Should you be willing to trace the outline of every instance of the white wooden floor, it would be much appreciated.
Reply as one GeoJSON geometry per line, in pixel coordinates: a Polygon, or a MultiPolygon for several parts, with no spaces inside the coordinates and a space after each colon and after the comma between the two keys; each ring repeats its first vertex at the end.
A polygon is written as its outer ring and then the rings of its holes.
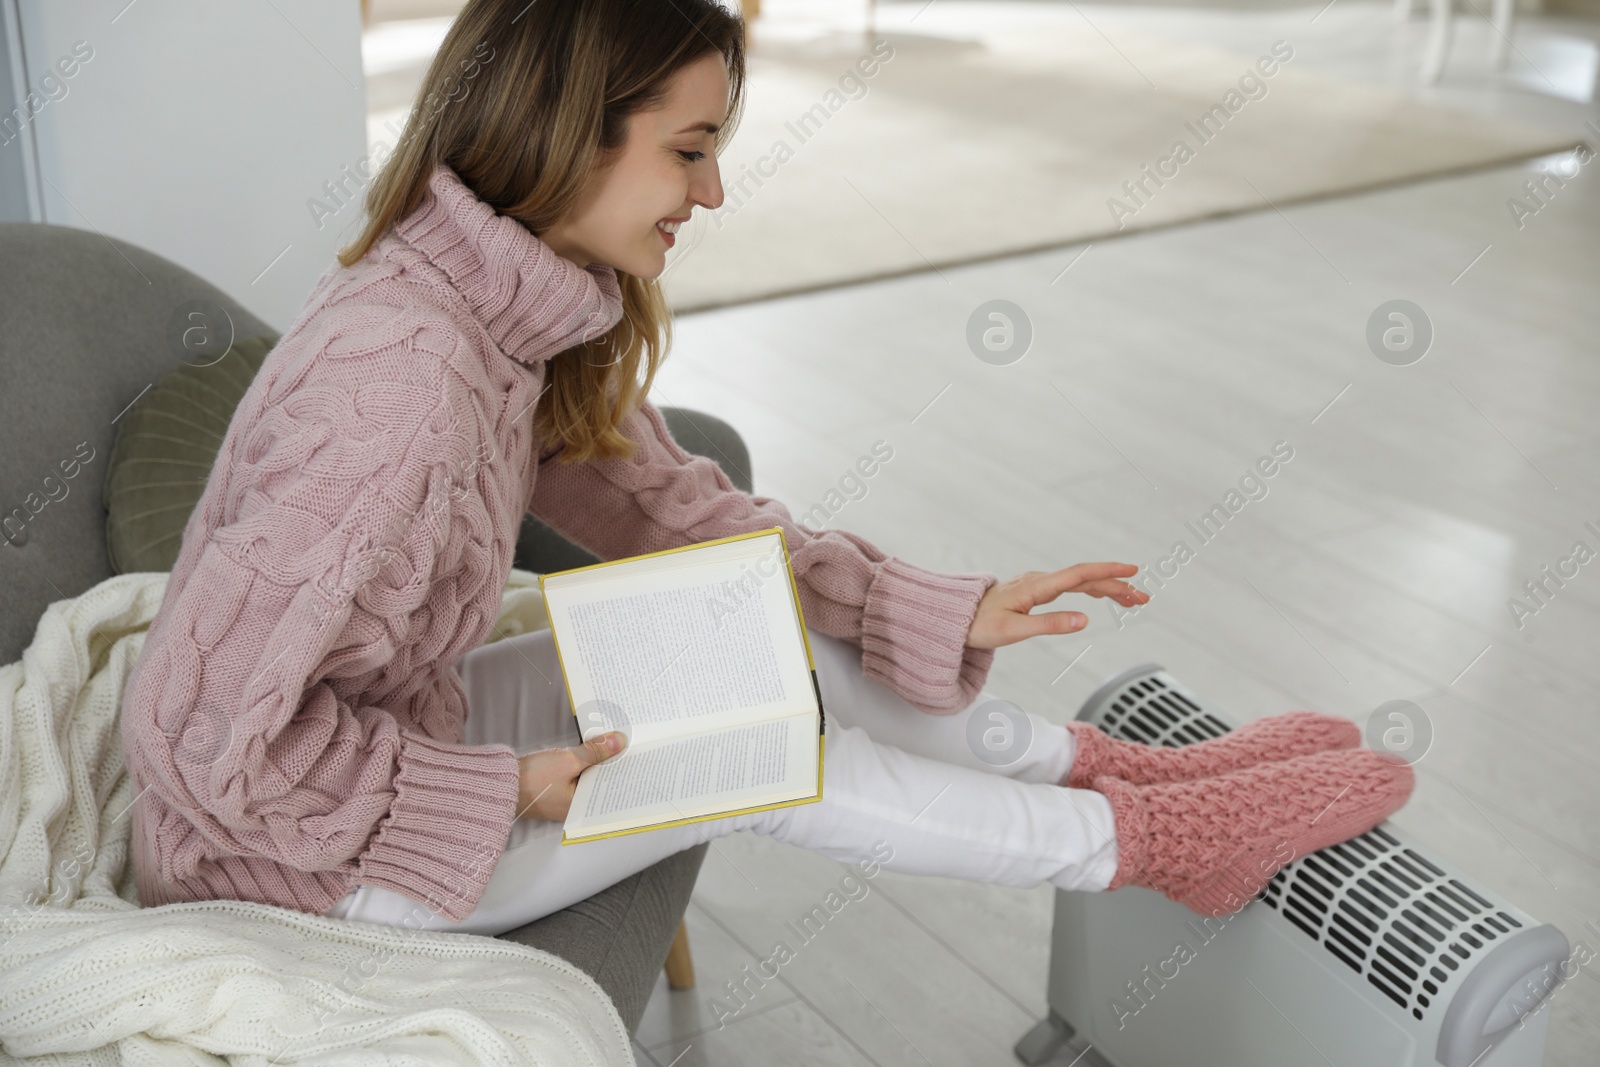
{"type": "MultiPolygon", "coordinates": [[[[1412,800],[1392,821],[1464,871],[1592,949],[1600,945],[1600,561],[1586,566],[1518,630],[1506,601],[1581,540],[1600,548],[1600,422],[1600,169],[1582,171],[1518,232],[1505,205],[1532,172],[1531,164],[986,264],[684,317],[654,400],[712,411],[734,423],[751,445],[757,491],[805,512],[881,437],[895,455],[832,522],[924,567],[1010,574],[1105,558],[1153,564],[1247,469],[1279,440],[1293,445],[1294,460],[1135,617],[1122,625],[1096,600],[1086,634],[1028,641],[999,652],[991,691],[1064,722],[1102,678],[1152,659],[1241,719],[1307,706],[1364,721],[1381,702],[1404,697],[1423,707],[1436,734],[1412,800]],[[1031,350],[1009,367],[980,363],[963,341],[968,314],[994,297],[1020,304],[1036,331],[1031,350]],[[1395,297],[1417,302],[1437,331],[1426,358],[1405,368],[1379,362],[1364,340],[1368,315],[1395,297]]],[[[700,984],[690,992],[657,991],[636,1039],[641,1064],[1014,1064],[1009,1046],[1043,1013],[1051,895],[883,874],[722,1028],[710,1005],[845,873],[839,864],[747,834],[715,844],[687,915],[700,984]]],[[[1297,60],[1340,76],[1398,85],[1418,47],[1421,22],[1395,31],[1380,6],[1342,3],[1307,27],[1315,8],[1214,11],[1078,5],[1113,40],[1118,26],[1166,30],[1251,53],[1297,23],[1297,60]]],[[[1483,75],[1486,26],[1467,10],[1445,83],[1421,96],[1581,132],[1596,104],[1526,87],[1537,79],[1578,97],[1596,26],[1526,19],[1508,76],[1483,75]]],[[[1547,1065],[1592,1065],[1600,1048],[1600,982],[1590,964],[1554,997],[1547,1065]]],[[[880,27],[920,6],[880,4],[880,27]]],[[[980,212],[987,189],[951,209],[980,212]]],[[[928,33],[943,3],[917,20],[928,33]]]]}

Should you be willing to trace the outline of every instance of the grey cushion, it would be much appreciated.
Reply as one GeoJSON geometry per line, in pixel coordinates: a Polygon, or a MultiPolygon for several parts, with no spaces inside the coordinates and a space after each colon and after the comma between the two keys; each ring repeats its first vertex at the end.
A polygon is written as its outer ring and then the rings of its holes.
{"type": "Polygon", "coordinates": [[[660,973],[678,925],[687,906],[709,844],[704,841],[563,910],[498,936],[557,954],[585,971],[607,990],[630,1033],[636,1029],[660,973]]]}
{"type": "Polygon", "coordinates": [[[214,360],[186,361],[167,373],[120,417],[114,445],[105,465],[106,539],[111,566],[118,573],[172,570],[180,552],[184,528],[199,501],[235,410],[278,339],[277,335],[237,338],[231,348],[214,360]]]}
{"type": "Polygon", "coordinates": [[[0,422],[7,442],[0,459],[0,581],[5,608],[0,614],[0,662],[14,662],[31,640],[36,622],[47,603],[79,594],[113,575],[104,540],[103,482],[118,417],[137,396],[185,358],[172,339],[175,319],[190,305],[209,303],[222,330],[228,319],[239,336],[274,332],[221,291],[174,263],[125,242],[110,240],[92,231],[42,224],[0,223],[0,422]],[[61,478],[59,464],[80,452],[87,457],[75,478],[61,478]],[[46,502],[36,515],[28,513],[29,493],[46,502]]]}
{"type": "MultiPolygon", "coordinates": [[[[118,420],[141,393],[185,360],[198,364],[226,351],[230,338],[276,333],[214,286],[176,264],[137,246],[84,230],[46,224],[4,223],[0,225],[0,422],[8,442],[0,461],[0,663],[15,661],[32,639],[35,623],[48,603],[79,594],[113,575],[106,544],[103,484],[118,420]]],[[[505,935],[563,956],[592,975],[611,996],[631,1029],[636,1025],[666,955],[706,851],[704,844],[670,857],[574,906],[505,935]]],[[[690,451],[708,450],[748,490],[748,454],[728,424],[704,414],[663,409],[675,437],[690,451]]],[[[559,570],[557,552],[582,551],[557,537],[550,553],[519,553],[518,564],[535,570],[559,570]]]]}

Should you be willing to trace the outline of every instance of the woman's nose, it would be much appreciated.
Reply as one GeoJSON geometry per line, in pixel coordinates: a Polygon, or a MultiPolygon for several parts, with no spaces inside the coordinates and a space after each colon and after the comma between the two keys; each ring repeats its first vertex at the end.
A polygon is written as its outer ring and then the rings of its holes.
{"type": "Polygon", "coordinates": [[[691,183],[690,194],[694,201],[711,210],[718,209],[724,200],[724,196],[717,159],[714,155],[707,158],[705,166],[696,168],[696,173],[691,183]]]}

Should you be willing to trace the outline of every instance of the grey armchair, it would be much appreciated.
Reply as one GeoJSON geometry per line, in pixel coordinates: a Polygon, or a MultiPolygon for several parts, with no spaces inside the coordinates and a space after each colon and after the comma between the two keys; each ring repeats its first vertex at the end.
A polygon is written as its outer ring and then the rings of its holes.
{"type": "MultiPolygon", "coordinates": [[[[178,364],[180,357],[168,340],[173,313],[188,302],[207,301],[226,310],[241,337],[277,333],[224,293],[191,272],[142,248],[84,230],[45,224],[0,223],[0,424],[8,438],[0,466],[0,523],[52,474],[46,506],[22,522],[7,522],[0,541],[0,664],[17,660],[32,637],[35,621],[50,602],[79,594],[114,574],[106,548],[102,486],[119,416],[152,383],[178,364]],[[86,442],[94,454],[74,479],[62,482],[55,466],[86,442]]],[[[571,907],[500,936],[560,955],[592,976],[609,993],[631,1033],[635,1029],[671,947],[670,977],[676,987],[693,980],[679,926],[707,847],[702,844],[665,860],[571,907]]],[[[685,449],[718,460],[736,485],[750,492],[749,453],[733,428],[715,417],[682,409],[664,408],[670,430],[685,449]]],[[[594,557],[529,516],[517,546],[516,566],[542,572],[595,562],[594,557]]]]}

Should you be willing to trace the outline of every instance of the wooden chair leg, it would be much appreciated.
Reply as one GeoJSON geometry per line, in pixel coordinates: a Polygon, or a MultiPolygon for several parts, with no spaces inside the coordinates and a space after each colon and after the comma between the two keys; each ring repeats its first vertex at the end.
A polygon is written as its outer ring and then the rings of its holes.
{"type": "Polygon", "coordinates": [[[695,978],[686,925],[681,921],[667,956],[664,967],[670,989],[681,990],[693,988],[695,984],[695,978]]]}

